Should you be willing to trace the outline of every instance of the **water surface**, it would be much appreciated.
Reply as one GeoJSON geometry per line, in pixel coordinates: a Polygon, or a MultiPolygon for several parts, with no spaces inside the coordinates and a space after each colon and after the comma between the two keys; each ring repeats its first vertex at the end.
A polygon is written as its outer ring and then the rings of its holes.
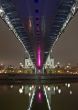
{"type": "Polygon", "coordinates": [[[42,85],[0,85],[0,109],[3,110],[41,110],[39,109],[46,110],[78,110],[78,83],[61,83],[63,84],[58,84],[42,85]]]}

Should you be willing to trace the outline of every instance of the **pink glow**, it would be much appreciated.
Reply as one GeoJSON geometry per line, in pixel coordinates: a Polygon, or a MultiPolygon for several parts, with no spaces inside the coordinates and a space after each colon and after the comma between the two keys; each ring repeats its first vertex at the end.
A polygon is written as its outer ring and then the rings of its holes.
{"type": "Polygon", "coordinates": [[[36,98],[39,103],[42,103],[43,101],[43,94],[41,90],[40,89],[37,93],[37,98],[36,98]]]}
{"type": "Polygon", "coordinates": [[[42,96],[40,92],[38,95],[39,100],[43,99],[42,98],[42,96]]]}
{"type": "Polygon", "coordinates": [[[41,65],[41,51],[39,46],[37,53],[37,64],[39,68],[41,65]]]}

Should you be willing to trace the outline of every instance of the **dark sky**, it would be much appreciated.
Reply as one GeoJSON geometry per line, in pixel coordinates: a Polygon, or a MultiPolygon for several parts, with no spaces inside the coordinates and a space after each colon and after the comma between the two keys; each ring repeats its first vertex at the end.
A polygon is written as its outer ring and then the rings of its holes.
{"type": "Polygon", "coordinates": [[[73,65],[78,64],[78,12],[77,12],[73,19],[72,19],[65,30],[64,34],[63,32],[62,34],[57,42],[54,47],[53,51],[53,55],[56,61],[59,61],[63,64],[69,63],[69,62],[73,64],[73,65]]]}
{"type": "MultiPolygon", "coordinates": [[[[60,37],[56,44],[55,45],[53,51],[53,56],[55,60],[55,63],[59,61],[63,64],[69,63],[69,62],[73,64],[73,65],[78,64],[78,12],[71,21],[67,27],[65,31],[60,37]]],[[[6,64],[10,64],[17,65],[21,62],[24,62],[25,54],[23,46],[21,44],[15,36],[11,30],[10,31],[8,27],[0,18],[0,62],[6,64]]]]}
{"type": "Polygon", "coordinates": [[[19,41],[15,36],[11,30],[9,30],[9,29],[5,23],[0,19],[0,62],[6,64],[12,64],[16,65],[20,63],[20,62],[24,62],[24,55],[25,57],[24,49],[20,42],[19,41]]]}

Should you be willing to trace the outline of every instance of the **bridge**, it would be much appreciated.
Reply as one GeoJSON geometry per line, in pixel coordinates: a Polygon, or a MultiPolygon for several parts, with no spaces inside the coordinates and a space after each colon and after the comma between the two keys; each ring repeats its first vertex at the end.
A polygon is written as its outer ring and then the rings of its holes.
{"type": "Polygon", "coordinates": [[[33,63],[33,64],[37,69],[42,70],[43,67],[46,61],[50,51],[53,47],[55,43],[60,36],[61,34],[65,29],[67,25],[71,20],[77,11],[78,5],[78,0],[48,0],[50,1],[44,0],[0,0],[0,15],[2,19],[6,22],[9,27],[14,33],[15,35],[25,48],[25,52],[29,55],[33,63]]]}

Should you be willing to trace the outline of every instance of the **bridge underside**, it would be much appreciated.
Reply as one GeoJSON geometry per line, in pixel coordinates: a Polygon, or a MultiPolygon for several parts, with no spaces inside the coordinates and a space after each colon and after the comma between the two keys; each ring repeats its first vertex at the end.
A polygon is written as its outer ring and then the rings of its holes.
{"type": "Polygon", "coordinates": [[[45,63],[48,56],[51,48],[52,48],[55,43],[55,42],[57,39],[61,34],[67,25],[68,23],[76,12],[77,11],[77,7],[78,1],[74,0],[48,0],[50,1],[44,0],[0,0],[0,8],[1,8],[3,12],[0,12],[0,14],[3,20],[7,23],[11,30],[13,30],[13,31],[16,36],[20,41],[28,52],[33,62],[39,70],[40,69],[42,68],[44,63],[45,63]]]}

